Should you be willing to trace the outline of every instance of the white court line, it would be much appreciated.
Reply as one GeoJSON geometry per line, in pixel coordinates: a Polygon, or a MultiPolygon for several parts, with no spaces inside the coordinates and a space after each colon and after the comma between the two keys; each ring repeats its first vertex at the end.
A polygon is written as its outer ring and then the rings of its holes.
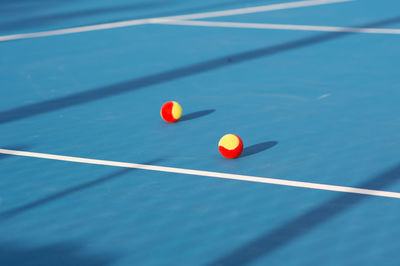
{"type": "Polygon", "coordinates": [[[194,19],[201,19],[215,17],[221,17],[226,16],[239,15],[253,13],[271,11],[278,10],[295,8],[312,6],[329,4],[353,1],[351,0],[307,0],[305,1],[289,2],[285,3],[275,4],[260,6],[244,8],[230,10],[220,11],[201,13],[195,14],[183,15],[168,17],[166,18],[173,19],[185,20],[194,19]]]}
{"type": "Polygon", "coordinates": [[[381,34],[391,34],[400,35],[400,29],[376,28],[349,27],[320,26],[302,25],[276,24],[247,23],[226,22],[212,21],[186,21],[166,19],[160,19],[155,23],[159,24],[178,25],[192,26],[213,27],[241,28],[252,29],[265,29],[286,30],[309,31],[332,32],[341,32],[358,33],[381,34]]]}
{"type": "MultiPolygon", "coordinates": [[[[28,33],[9,35],[0,36],[0,42],[8,41],[12,40],[25,39],[36,38],[50,36],[63,35],[83,32],[87,32],[107,29],[118,28],[130,26],[146,24],[150,23],[153,19],[138,19],[140,20],[135,20],[119,22],[110,23],[94,25],[77,27],[55,30],[38,32],[28,33]]],[[[157,20],[153,21],[157,23],[157,20]]]]}
{"type": "Polygon", "coordinates": [[[260,183],[271,184],[303,188],[341,192],[367,195],[392,198],[400,198],[400,193],[387,191],[364,189],[351,187],[330,185],[306,182],[286,180],[281,179],[260,177],[233,174],[216,172],[204,171],[179,168],[161,166],[141,164],[112,161],[92,159],[48,154],[22,151],[4,149],[0,149],[0,153],[4,154],[21,156],[38,158],[55,160],[71,162],[101,165],[139,169],[155,171],[190,175],[211,177],[260,183]]]}
{"type": "Polygon", "coordinates": [[[253,7],[228,10],[184,15],[173,16],[154,18],[131,20],[101,24],[77,27],[55,30],[38,32],[18,34],[0,36],[0,42],[22,39],[36,38],[40,37],[61,35],[85,32],[124,27],[147,24],[152,23],[156,23],[158,19],[196,19],[227,16],[269,11],[295,8],[311,6],[328,4],[353,1],[351,0],[307,0],[305,1],[299,1],[286,3],[266,5],[253,7]]]}

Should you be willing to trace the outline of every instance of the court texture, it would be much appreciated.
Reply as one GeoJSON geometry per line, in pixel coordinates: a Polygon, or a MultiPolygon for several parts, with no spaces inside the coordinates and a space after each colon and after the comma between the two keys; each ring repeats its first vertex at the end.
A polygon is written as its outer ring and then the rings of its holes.
{"type": "Polygon", "coordinates": [[[140,1],[117,0],[55,1],[1,0],[0,12],[0,266],[25,265],[58,266],[81,265],[191,265],[400,265],[400,114],[400,2],[396,0],[309,0],[287,1],[203,0],[140,1]],[[224,159],[218,152],[218,141],[226,133],[238,134],[246,147],[241,157],[233,160],[224,159]],[[171,100],[180,102],[184,115],[178,123],[168,124],[159,117],[162,103],[171,100]]]}

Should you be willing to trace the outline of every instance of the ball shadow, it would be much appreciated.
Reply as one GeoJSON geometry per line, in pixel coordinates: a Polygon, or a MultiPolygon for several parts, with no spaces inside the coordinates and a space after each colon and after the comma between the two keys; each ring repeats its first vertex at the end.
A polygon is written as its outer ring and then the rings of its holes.
{"type": "Polygon", "coordinates": [[[204,110],[190,113],[182,116],[179,122],[186,121],[199,118],[210,114],[216,111],[215,109],[206,109],[208,110],[204,110]]]}
{"type": "Polygon", "coordinates": [[[266,141],[268,142],[264,142],[252,145],[245,148],[244,148],[241,158],[256,154],[271,148],[276,145],[277,145],[278,142],[276,141],[266,141]]]}

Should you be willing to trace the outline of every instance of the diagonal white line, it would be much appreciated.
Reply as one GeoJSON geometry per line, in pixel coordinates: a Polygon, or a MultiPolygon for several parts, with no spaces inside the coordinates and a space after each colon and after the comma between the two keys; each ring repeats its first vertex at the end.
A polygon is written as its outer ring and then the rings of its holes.
{"type": "Polygon", "coordinates": [[[108,29],[125,27],[139,25],[147,24],[153,22],[157,22],[157,20],[149,19],[140,19],[138,20],[134,20],[102,24],[70,28],[55,30],[38,32],[28,33],[9,35],[0,36],[0,42],[8,41],[12,40],[25,39],[36,38],[50,36],[63,35],[77,33],[94,31],[108,29]]]}
{"type": "Polygon", "coordinates": [[[381,34],[391,34],[400,35],[400,29],[378,28],[349,27],[320,26],[304,25],[275,24],[248,23],[225,22],[213,21],[193,21],[164,19],[160,19],[155,23],[159,24],[180,25],[191,26],[214,27],[240,28],[255,29],[265,29],[286,30],[309,31],[332,32],[341,32],[358,33],[381,34]]]}
{"type": "Polygon", "coordinates": [[[167,18],[172,19],[186,20],[193,19],[201,19],[215,17],[219,17],[245,14],[263,12],[278,10],[289,9],[295,8],[329,4],[353,1],[351,0],[308,0],[304,1],[290,2],[260,6],[244,8],[230,10],[210,12],[194,14],[174,16],[167,18]]]}
{"type": "Polygon", "coordinates": [[[386,191],[366,189],[351,187],[330,185],[315,183],[288,180],[272,178],[259,177],[216,172],[204,171],[170,167],[151,165],[131,163],[112,161],[92,159],[76,157],[49,154],[5,149],[0,149],[0,153],[4,154],[38,158],[72,162],[99,165],[103,165],[119,167],[139,169],[164,172],[210,177],[244,181],[287,186],[312,189],[358,194],[392,198],[400,198],[400,193],[386,191]]]}
{"type": "Polygon", "coordinates": [[[174,16],[163,17],[132,20],[117,22],[69,28],[54,30],[38,32],[18,34],[0,36],[0,42],[22,39],[38,38],[40,37],[61,35],[93,31],[116,28],[155,23],[160,19],[196,19],[227,16],[252,13],[286,9],[328,4],[353,1],[351,0],[308,0],[304,1],[299,1],[286,3],[266,5],[261,6],[228,10],[193,14],[174,16]]]}

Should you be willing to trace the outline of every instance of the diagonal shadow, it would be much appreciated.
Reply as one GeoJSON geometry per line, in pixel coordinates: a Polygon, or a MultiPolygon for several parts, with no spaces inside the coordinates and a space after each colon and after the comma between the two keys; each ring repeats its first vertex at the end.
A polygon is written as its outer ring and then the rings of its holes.
{"type": "Polygon", "coordinates": [[[5,266],[56,266],[54,265],[63,266],[75,266],[79,265],[92,266],[104,266],[113,265],[118,260],[118,256],[109,252],[94,253],[87,250],[85,243],[73,242],[61,242],[37,246],[27,246],[26,242],[22,243],[16,242],[0,242],[0,265],[5,266]]]}
{"type": "MultiPolygon", "coordinates": [[[[184,14],[184,15],[188,14],[192,14],[205,11],[213,11],[218,8],[221,8],[230,7],[235,4],[243,4],[243,2],[247,2],[244,0],[233,0],[235,1],[230,1],[214,3],[210,5],[201,6],[185,8],[185,9],[167,11],[144,15],[138,16],[121,18],[117,20],[111,21],[108,22],[115,22],[136,19],[155,18],[169,16],[176,16],[184,14]]],[[[272,0],[252,0],[250,4],[254,4],[257,2],[269,2],[272,0]]],[[[217,10],[215,11],[219,11],[221,10],[217,10]]]]}
{"type": "Polygon", "coordinates": [[[24,29],[42,25],[54,24],[55,22],[69,20],[84,17],[94,16],[99,15],[105,15],[110,13],[114,14],[118,12],[127,12],[130,10],[136,11],[146,9],[150,9],[158,7],[166,6],[172,3],[168,3],[159,1],[157,2],[148,2],[129,4],[118,6],[111,6],[94,8],[85,10],[47,15],[45,16],[39,16],[21,19],[19,20],[9,21],[0,25],[0,30],[12,30],[24,28],[24,29]]]}
{"type": "MultiPolygon", "coordinates": [[[[220,265],[228,265],[232,266],[241,265],[246,265],[251,263],[263,256],[267,255],[272,252],[310,232],[318,226],[326,222],[372,196],[344,193],[340,193],[338,196],[316,207],[301,215],[271,231],[264,234],[250,242],[234,250],[223,257],[209,264],[213,266],[220,265]]],[[[377,190],[387,188],[400,180],[400,164],[390,170],[377,176],[372,179],[360,184],[358,187],[377,190]]]]}
{"type": "Polygon", "coordinates": [[[210,114],[216,111],[214,110],[216,109],[206,109],[208,110],[204,110],[190,113],[182,116],[180,120],[178,121],[186,121],[199,118],[210,114]]]}
{"type": "MultiPolygon", "coordinates": [[[[65,4],[66,2],[67,1],[59,0],[38,0],[34,1],[30,0],[17,0],[19,1],[11,0],[1,0],[0,3],[1,3],[0,8],[0,14],[7,14],[20,12],[19,13],[22,14],[21,12],[27,12],[38,9],[43,7],[48,8],[52,5],[56,5],[60,6],[60,4],[65,4]]],[[[67,2],[70,3],[77,0],[71,0],[67,2]]]]}
{"type": "MultiPolygon", "coordinates": [[[[81,191],[104,183],[115,179],[125,174],[134,170],[138,170],[139,169],[127,168],[120,170],[113,173],[86,183],[85,183],[71,187],[31,202],[0,213],[0,222],[10,219],[32,209],[40,207],[51,202],[81,191]]],[[[154,160],[144,163],[147,164],[155,164],[163,160],[159,159],[158,160],[154,160]]]]}
{"type": "MultiPolygon", "coordinates": [[[[111,85],[76,93],[50,100],[43,101],[14,108],[0,112],[0,124],[18,120],[62,109],[73,106],[87,103],[105,98],[130,92],[139,89],[201,73],[225,67],[232,64],[236,64],[245,62],[259,58],[269,56],[288,51],[327,41],[355,33],[352,32],[336,32],[332,33],[326,33],[281,44],[261,48],[217,58],[163,72],[158,73],[142,77],[111,85]]],[[[361,26],[364,27],[375,27],[393,24],[400,21],[400,16],[361,26]]]]}
{"type": "MultiPolygon", "coordinates": [[[[100,15],[111,13],[115,15],[119,12],[126,12],[129,10],[135,11],[139,10],[152,9],[158,7],[162,7],[173,4],[177,1],[169,1],[168,3],[159,1],[160,2],[147,2],[118,6],[101,7],[97,8],[49,15],[32,17],[20,20],[10,21],[1,25],[0,26],[0,30],[5,31],[26,28],[43,25],[48,25],[61,20],[68,20],[91,16],[100,15]]],[[[128,17],[121,18],[121,17],[110,20],[99,20],[96,22],[92,22],[92,24],[99,24],[117,22],[128,20],[160,17],[177,15],[210,10],[217,8],[221,8],[238,3],[243,3],[243,0],[238,0],[234,1],[230,1],[208,5],[176,10],[166,11],[143,15],[131,15],[128,17]]],[[[252,0],[252,3],[259,2],[266,2],[266,0],[252,0]]],[[[0,6],[0,11],[5,11],[4,6],[0,6]]]]}
{"type": "Polygon", "coordinates": [[[273,146],[277,145],[278,142],[276,141],[266,141],[268,142],[264,142],[252,145],[245,148],[244,149],[242,155],[239,157],[241,158],[253,155],[254,154],[256,154],[268,149],[272,148],[273,146]]]}

